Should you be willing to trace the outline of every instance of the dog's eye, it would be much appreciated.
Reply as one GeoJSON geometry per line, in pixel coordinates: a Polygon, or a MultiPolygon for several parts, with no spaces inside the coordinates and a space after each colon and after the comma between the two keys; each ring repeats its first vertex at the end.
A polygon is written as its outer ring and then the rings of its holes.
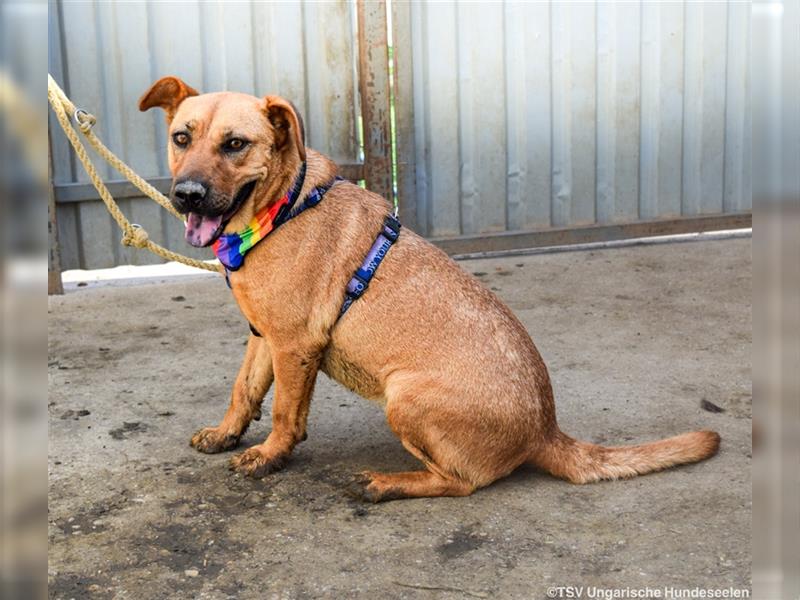
{"type": "Polygon", "coordinates": [[[224,143],[222,148],[224,152],[231,153],[240,151],[245,148],[248,144],[248,142],[242,139],[238,138],[232,138],[224,143]]]}
{"type": "Polygon", "coordinates": [[[186,147],[190,141],[190,137],[187,133],[183,132],[178,132],[172,135],[173,142],[180,147],[186,147]]]}

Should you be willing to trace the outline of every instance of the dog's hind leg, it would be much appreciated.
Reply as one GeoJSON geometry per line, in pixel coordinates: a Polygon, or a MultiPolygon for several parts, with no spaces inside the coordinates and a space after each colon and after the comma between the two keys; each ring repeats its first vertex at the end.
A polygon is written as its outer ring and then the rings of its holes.
{"type": "Polygon", "coordinates": [[[434,443],[435,438],[439,438],[436,427],[429,421],[425,421],[418,413],[417,406],[426,404],[425,399],[417,397],[415,402],[394,401],[387,404],[387,419],[392,430],[397,434],[405,448],[425,465],[427,470],[393,473],[363,472],[355,479],[359,488],[355,493],[367,501],[376,502],[405,498],[451,496],[468,496],[478,487],[453,465],[449,458],[457,450],[446,443],[434,443]],[[445,467],[449,462],[451,467],[445,467]]]}
{"type": "Polygon", "coordinates": [[[230,404],[220,424],[216,427],[208,427],[200,430],[192,438],[190,444],[199,451],[207,453],[216,453],[235,447],[252,420],[261,418],[261,404],[274,378],[271,353],[267,342],[262,338],[251,335],[248,341],[244,359],[233,387],[230,404]]]}
{"type": "Polygon", "coordinates": [[[445,477],[431,471],[412,471],[410,472],[388,473],[364,472],[358,476],[359,482],[364,486],[358,493],[363,499],[373,502],[378,502],[405,498],[451,496],[468,496],[475,490],[475,486],[469,483],[453,477],[445,477]]]}
{"type": "Polygon", "coordinates": [[[519,435],[523,428],[496,411],[463,410],[458,401],[449,400],[459,393],[450,386],[438,384],[436,380],[419,379],[411,382],[407,379],[394,385],[389,389],[386,413],[388,424],[408,451],[425,465],[427,471],[395,473],[380,473],[368,472],[361,475],[360,482],[363,486],[360,495],[366,499],[374,502],[393,499],[418,497],[465,496],[507,475],[526,460],[528,452],[524,436],[519,435]]]}

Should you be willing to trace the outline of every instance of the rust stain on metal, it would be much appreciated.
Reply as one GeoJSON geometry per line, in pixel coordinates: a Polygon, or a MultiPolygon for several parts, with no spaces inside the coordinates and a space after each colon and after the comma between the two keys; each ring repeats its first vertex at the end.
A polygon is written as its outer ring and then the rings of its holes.
{"type": "Polygon", "coordinates": [[[359,90],[362,107],[365,157],[364,174],[367,185],[370,189],[391,201],[393,192],[392,179],[389,70],[386,3],[382,1],[374,2],[359,0],[357,4],[358,28],[358,42],[359,90]]]}

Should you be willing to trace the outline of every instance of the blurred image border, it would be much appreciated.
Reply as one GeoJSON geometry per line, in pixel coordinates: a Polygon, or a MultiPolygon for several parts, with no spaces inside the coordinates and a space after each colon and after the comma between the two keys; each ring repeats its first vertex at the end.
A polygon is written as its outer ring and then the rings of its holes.
{"type": "Polygon", "coordinates": [[[793,1],[753,1],[752,37],[753,177],[754,233],[753,258],[753,304],[754,308],[753,357],[754,420],[753,425],[753,598],[800,599],[800,397],[800,36],[800,3],[793,1]]]}

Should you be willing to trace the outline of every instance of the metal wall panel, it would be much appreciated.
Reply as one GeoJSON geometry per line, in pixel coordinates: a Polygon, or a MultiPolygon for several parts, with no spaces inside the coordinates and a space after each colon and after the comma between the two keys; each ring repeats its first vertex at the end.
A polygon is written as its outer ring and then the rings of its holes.
{"type": "MultiPolygon", "coordinates": [[[[279,94],[295,102],[304,118],[308,144],[342,163],[357,163],[359,150],[356,125],[357,90],[355,56],[354,3],[342,0],[319,3],[207,2],[55,2],[50,11],[50,71],[75,103],[98,116],[97,133],[108,146],[145,178],[167,177],[165,124],[162,111],[138,112],[138,98],[158,77],[175,74],[202,91],[234,90],[258,95],[279,94]]],[[[63,268],[99,268],[122,264],[160,263],[159,257],[119,245],[120,233],[99,200],[58,204],[57,213],[63,268]]],[[[190,256],[209,258],[210,251],[192,249],[183,242],[183,225],[147,198],[121,199],[120,206],[133,222],[141,224],[155,241],[190,256]]],[[[55,185],[89,181],[84,171],[77,165],[59,128],[55,124],[52,147],[55,185]]],[[[106,181],[121,177],[100,159],[95,163],[106,181]]]]}
{"type": "MultiPolygon", "coordinates": [[[[544,239],[593,239],[585,228],[604,227],[606,238],[626,235],[622,225],[697,217],[698,227],[712,227],[706,215],[735,215],[751,211],[750,6],[742,2],[404,2],[392,1],[398,197],[406,223],[430,238],[474,238],[475,243],[451,247],[481,249],[481,236],[521,235],[519,241],[488,241],[485,248],[534,243],[528,232],[548,232],[544,239]],[[554,235],[575,228],[575,235],[554,235]]],[[[201,90],[228,89],[259,94],[278,93],[294,101],[305,119],[308,143],[342,163],[359,163],[356,0],[324,2],[56,2],[50,12],[50,70],[74,101],[99,116],[98,134],[145,178],[167,177],[165,124],[161,112],[138,113],[138,96],[159,76],[174,73],[201,90]]],[[[160,261],[156,256],[120,246],[117,228],[99,201],[58,203],[57,214],[63,268],[93,268],[160,261]]],[[[192,249],[183,242],[182,225],[146,198],[128,197],[120,203],[132,221],[142,224],[156,241],[193,257],[210,257],[207,251],[192,249]]],[[[88,181],[59,132],[51,139],[55,185],[88,181]]],[[[107,165],[97,162],[105,179],[120,178],[107,165]]],[[[692,230],[685,221],[672,228],[692,230]]]]}
{"type": "Polygon", "coordinates": [[[503,3],[410,3],[410,15],[395,32],[397,44],[410,39],[413,65],[411,82],[397,88],[397,104],[413,103],[418,230],[432,238],[624,223],[750,211],[749,3],[738,2],[564,2],[534,3],[510,1],[503,3]]]}

